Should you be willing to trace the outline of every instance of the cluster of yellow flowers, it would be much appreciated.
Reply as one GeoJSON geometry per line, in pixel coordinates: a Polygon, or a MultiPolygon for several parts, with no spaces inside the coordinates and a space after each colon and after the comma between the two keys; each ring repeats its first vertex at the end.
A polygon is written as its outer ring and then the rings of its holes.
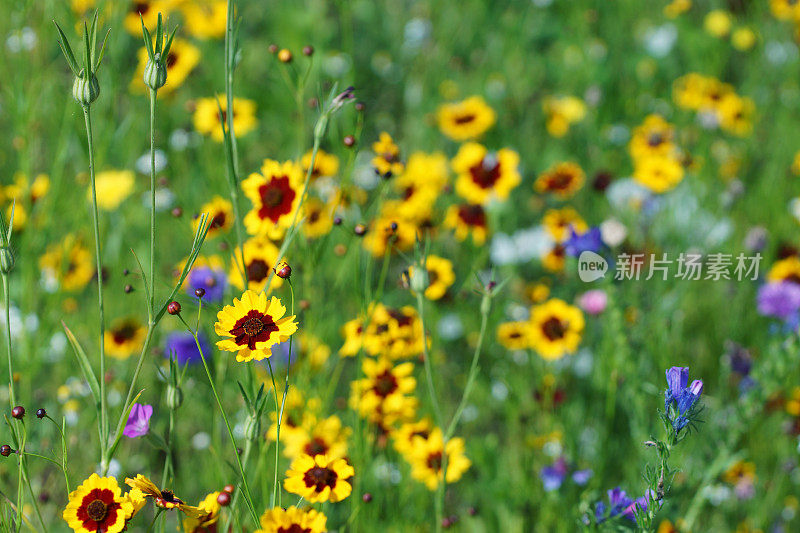
{"type": "Polygon", "coordinates": [[[754,103],[750,98],[739,96],[731,85],[720,81],[715,78],[695,73],[690,73],[675,81],[673,88],[673,98],[676,104],[681,108],[694,111],[700,114],[701,122],[707,127],[719,127],[723,130],[736,135],[743,136],[748,134],[752,128],[752,116],[755,110],[754,103]]]}
{"type": "Polygon", "coordinates": [[[636,181],[656,193],[663,193],[675,187],[684,178],[683,155],[675,142],[674,127],[658,115],[649,115],[640,126],[634,129],[628,148],[634,167],[633,176],[636,181]]]}
{"type": "Polygon", "coordinates": [[[531,307],[528,320],[509,322],[500,325],[497,333],[499,342],[508,349],[515,350],[522,350],[533,349],[543,358],[547,360],[554,360],[575,352],[579,346],[585,325],[583,313],[577,307],[573,306],[558,298],[553,298],[543,303],[531,307]]]}

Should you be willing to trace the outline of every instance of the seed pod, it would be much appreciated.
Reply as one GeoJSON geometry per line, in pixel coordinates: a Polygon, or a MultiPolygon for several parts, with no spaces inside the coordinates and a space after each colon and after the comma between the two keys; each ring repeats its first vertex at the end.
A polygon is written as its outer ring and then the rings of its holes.
{"type": "Polygon", "coordinates": [[[251,441],[256,441],[260,437],[261,431],[261,422],[259,417],[254,416],[250,416],[247,421],[245,425],[244,432],[247,439],[251,441]]]}
{"type": "Polygon", "coordinates": [[[86,79],[86,78],[82,71],[80,76],[76,77],[73,86],[73,97],[82,106],[86,107],[93,103],[99,96],[100,92],[100,87],[96,76],[92,75],[90,79],[86,79]]]}
{"type": "Polygon", "coordinates": [[[182,405],[183,399],[183,394],[181,388],[174,386],[170,384],[167,388],[167,394],[166,401],[168,408],[172,410],[176,410],[182,405]]]}
{"type": "Polygon", "coordinates": [[[16,419],[21,420],[23,419],[25,414],[25,410],[23,406],[16,406],[11,410],[12,417],[16,419]]]}
{"type": "Polygon", "coordinates": [[[47,416],[46,410],[43,408],[39,408],[38,410],[37,408],[36,414],[37,418],[41,419],[47,416]]]}
{"type": "Polygon", "coordinates": [[[144,69],[143,80],[146,86],[153,90],[157,90],[166,84],[167,78],[167,71],[166,66],[161,59],[160,54],[156,53],[154,57],[156,61],[148,60],[144,69]]]}
{"type": "Polygon", "coordinates": [[[7,274],[13,269],[15,261],[13,253],[8,247],[0,248],[0,270],[3,274],[7,274]]]}
{"type": "Polygon", "coordinates": [[[9,445],[5,444],[1,446],[0,447],[0,453],[3,457],[7,457],[14,451],[9,445]]]}
{"type": "Polygon", "coordinates": [[[427,270],[423,268],[414,268],[411,274],[410,279],[410,286],[413,291],[417,293],[422,293],[428,288],[429,282],[429,276],[427,270]]]}
{"type": "Polygon", "coordinates": [[[168,304],[167,309],[167,310],[170,315],[176,315],[180,314],[181,310],[181,306],[179,302],[175,301],[173,301],[168,304]]]}

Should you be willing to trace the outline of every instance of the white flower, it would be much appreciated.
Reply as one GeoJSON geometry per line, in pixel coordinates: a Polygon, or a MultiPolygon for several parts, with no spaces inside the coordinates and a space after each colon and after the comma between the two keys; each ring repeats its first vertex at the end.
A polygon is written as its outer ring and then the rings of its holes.
{"type": "MultiPolygon", "coordinates": [[[[138,158],[135,165],[136,169],[139,173],[149,175],[151,170],[151,156],[149,151],[138,158]]],[[[162,171],[167,165],[167,157],[163,150],[157,149],[155,151],[155,172],[158,173],[162,171]]]]}
{"type": "Polygon", "coordinates": [[[627,236],[627,228],[623,223],[613,218],[611,218],[604,221],[600,224],[601,238],[604,243],[610,247],[615,247],[621,244],[627,236]]]}
{"type": "Polygon", "coordinates": [[[658,58],[666,57],[672,49],[677,39],[678,33],[674,25],[667,23],[657,27],[650,28],[646,31],[644,36],[645,42],[645,47],[648,53],[652,56],[658,58]]]}

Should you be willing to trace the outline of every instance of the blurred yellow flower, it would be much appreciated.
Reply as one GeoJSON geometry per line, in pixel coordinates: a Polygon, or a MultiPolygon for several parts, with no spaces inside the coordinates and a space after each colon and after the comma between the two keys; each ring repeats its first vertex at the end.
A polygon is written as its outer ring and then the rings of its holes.
{"type": "MultiPolygon", "coordinates": [[[[135,184],[135,176],[132,170],[110,170],[97,173],[95,178],[96,186],[96,192],[98,208],[103,210],[110,211],[116,210],[119,206],[132,192],[135,184]]],[[[91,188],[87,188],[87,201],[91,202],[91,188]]]]}
{"type": "MultiPolygon", "coordinates": [[[[170,49],[166,60],[167,72],[167,83],[159,89],[158,94],[162,95],[171,92],[181,86],[200,60],[200,50],[189,42],[180,38],[175,38],[170,49]]],[[[138,64],[137,69],[131,82],[131,89],[137,92],[145,92],[146,88],[143,81],[143,75],[148,59],[147,49],[143,47],[137,52],[138,64]]]]}
{"type": "MultiPolygon", "coordinates": [[[[217,142],[223,142],[223,135],[220,122],[221,118],[227,124],[227,102],[224,95],[219,95],[219,101],[215,98],[201,98],[196,101],[193,117],[194,128],[200,133],[209,136],[217,142]],[[218,102],[222,112],[222,118],[219,113],[218,102]]],[[[255,115],[256,105],[254,101],[240,98],[234,98],[233,123],[234,132],[238,136],[243,136],[257,128],[258,121],[255,115]]]]}
{"type": "Polygon", "coordinates": [[[412,467],[411,477],[425,484],[428,489],[432,491],[436,490],[443,478],[443,463],[446,455],[447,461],[447,467],[446,480],[448,484],[458,481],[471,465],[471,461],[464,454],[465,443],[463,438],[451,438],[444,444],[442,430],[438,427],[433,429],[427,437],[417,436],[413,437],[413,445],[406,458],[412,467]]]}
{"type": "Polygon", "coordinates": [[[684,178],[684,170],[680,163],[673,158],[665,157],[647,157],[636,162],[633,174],[634,180],[652,191],[656,193],[663,193],[675,187],[684,178]]]}
{"type": "Polygon", "coordinates": [[[200,39],[218,39],[224,36],[226,26],[227,6],[227,0],[192,0],[181,2],[180,7],[184,20],[184,26],[189,33],[193,36],[200,39]]]}
{"type": "Polygon", "coordinates": [[[383,177],[389,177],[400,174],[404,171],[404,166],[400,159],[400,150],[391,137],[387,132],[381,132],[379,136],[379,140],[372,145],[372,149],[376,156],[372,160],[373,167],[378,174],[383,177]]]}
{"type": "Polygon", "coordinates": [[[543,101],[543,110],[547,116],[546,127],[549,134],[554,137],[563,137],[568,131],[571,125],[580,121],[586,116],[586,104],[580,99],[573,96],[565,96],[563,97],[546,97],[543,101]]]}
{"type": "Polygon", "coordinates": [[[481,96],[472,96],[462,101],[440,106],[437,112],[437,119],[440,130],[448,137],[457,141],[464,141],[478,138],[495,124],[496,118],[494,110],[488,106],[481,96]]]}
{"type": "Polygon", "coordinates": [[[503,200],[508,198],[511,191],[522,181],[518,170],[519,156],[515,151],[506,148],[491,153],[483,146],[477,143],[470,142],[461,146],[458,152],[451,162],[454,172],[458,175],[455,185],[456,193],[470,203],[486,205],[492,198],[503,200]]]}
{"type": "Polygon", "coordinates": [[[663,11],[665,15],[670,18],[675,18],[681,14],[689,10],[692,5],[691,0],[674,0],[665,6],[663,11]]]}
{"type": "MultiPolygon", "coordinates": [[[[423,295],[430,300],[437,300],[442,298],[455,281],[455,274],[453,268],[452,262],[440,256],[429,254],[426,258],[426,268],[428,275],[428,286],[423,295]]],[[[409,267],[409,276],[413,276],[414,267],[409,267]]]]}
{"type": "Polygon", "coordinates": [[[751,49],[756,42],[757,37],[755,33],[752,29],[745,27],[738,28],[732,33],[731,38],[732,44],[737,50],[744,51],[751,49]]]}
{"type": "Polygon", "coordinates": [[[572,162],[563,162],[555,165],[538,176],[534,184],[535,189],[541,193],[551,193],[560,198],[565,199],[574,195],[582,186],[585,180],[585,175],[580,166],[572,162]]]}
{"type": "Polygon", "coordinates": [[[581,340],[585,322],[582,312],[577,307],[570,305],[558,298],[553,298],[542,304],[536,305],[531,309],[529,337],[531,347],[538,352],[541,357],[547,360],[554,360],[575,352],[581,340]]]}
{"type": "Polygon", "coordinates": [[[88,249],[79,242],[73,234],[68,234],[59,242],[48,246],[46,253],[39,258],[39,265],[45,277],[57,282],[62,290],[71,292],[80,290],[90,282],[95,272],[92,256],[88,249]]]}
{"type": "Polygon", "coordinates": [[[707,32],[717,37],[723,37],[728,35],[732,26],[732,20],[730,14],[723,10],[711,10],[706,16],[704,20],[704,27],[707,32]]]}
{"type": "Polygon", "coordinates": [[[146,334],[145,329],[141,323],[133,318],[126,318],[114,322],[104,333],[105,345],[106,353],[110,356],[119,359],[125,359],[141,350],[146,334]]]}

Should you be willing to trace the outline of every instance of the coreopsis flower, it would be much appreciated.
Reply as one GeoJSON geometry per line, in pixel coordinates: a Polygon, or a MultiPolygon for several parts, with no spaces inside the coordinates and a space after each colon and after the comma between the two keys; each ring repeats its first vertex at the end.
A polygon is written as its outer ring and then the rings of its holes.
{"type": "Polygon", "coordinates": [[[191,35],[199,39],[218,39],[224,37],[226,25],[227,9],[227,0],[194,0],[190,2],[181,2],[179,5],[184,21],[184,26],[191,35]]]}
{"type": "MultiPolygon", "coordinates": [[[[202,205],[198,213],[208,213],[208,227],[207,238],[212,238],[228,231],[233,227],[235,222],[232,205],[230,201],[216,194],[209,202],[202,205]]],[[[200,220],[195,220],[194,225],[195,232],[200,220]]]]}
{"type": "Polygon", "coordinates": [[[260,529],[256,530],[255,533],[286,533],[290,532],[307,533],[324,533],[326,531],[326,523],[327,519],[324,514],[311,508],[304,510],[292,506],[285,509],[278,507],[266,511],[260,518],[260,529]]]}
{"type": "MultiPolygon", "coordinates": [[[[286,397],[283,417],[281,422],[280,441],[284,444],[291,440],[295,439],[296,435],[304,433],[306,428],[314,424],[318,417],[321,409],[321,399],[314,397],[307,397],[295,387],[290,387],[286,397]]],[[[277,441],[277,423],[278,415],[274,410],[269,413],[271,423],[266,435],[269,440],[273,442],[277,441]]],[[[271,388],[271,383],[268,376],[264,376],[265,380],[271,388]]],[[[278,389],[278,397],[282,397],[283,391],[278,389]]]]}
{"type": "Polygon", "coordinates": [[[219,491],[209,493],[197,506],[198,511],[197,515],[184,518],[183,523],[184,533],[209,533],[216,530],[216,525],[219,519],[221,507],[218,501],[219,491]]]}
{"type": "Polygon", "coordinates": [[[659,115],[652,114],[647,116],[641,125],[635,128],[628,146],[629,153],[634,160],[651,157],[671,157],[675,155],[677,148],[674,142],[674,127],[659,115]]]}
{"type": "Polygon", "coordinates": [[[393,210],[394,204],[387,202],[383,207],[377,218],[370,223],[366,236],[362,241],[364,248],[370,252],[376,257],[382,257],[388,249],[395,251],[406,251],[412,249],[417,236],[418,225],[415,221],[402,218],[393,210]]]}
{"type": "Polygon", "coordinates": [[[165,17],[168,16],[172,9],[175,0],[138,0],[131,1],[123,20],[123,26],[130,34],[141,39],[142,33],[142,24],[152,32],[156,26],[159,12],[165,17]]]}
{"type": "Polygon", "coordinates": [[[637,161],[634,168],[633,177],[636,182],[646,187],[655,193],[663,193],[675,187],[684,178],[684,170],[679,161],[670,157],[646,157],[637,161]]]}
{"type": "MultiPolygon", "coordinates": [[[[241,265],[241,258],[237,249],[232,252],[232,263],[229,273],[229,280],[232,285],[240,289],[247,289],[255,291],[265,290],[266,283],[278,259],[279,250],[271,241],[264,237],[256,237],[246,240],[243,246],[244,266],[241,265]],[[244,281],[243,273],[247,275],[247,288],[244,281]]],[[[283,284],[283,279],[274,274],[269,290],[279,287],[283,284]]]]}
{"type": "Polygon", "coordinates": [[[416,309],[410,306],[405,306],[401,308],[390,308],[380,303],[370,307],[370,320],[363,339],[364,348],[367,353],[374,356],[385,356],[391,359],[402,359],[412,357],[422,353],[425,336],[416,309]]]}
{"type": "Polygon", "coordinates": [[[32,206],[49,192],[51,183],[48,174],[38,174],[31,181],[26,174],[21,172],[15,172],[13,181],[10,185],[0,186],[0,203],[5,203],[16,202],[18,208],[21,203],[27,203],[32,206]]]}
{"type": "Polygon", "coordinates": [[[800,258],[794,255],[792,255],[775,262],[766,275],[768,281],[773,282],[787,281],[800,284],[800,258]]]}
{"type": "MultiPolygon", "coordinates": [[[[201,55],[200,50],[188,41],[176,37],[172,42],[166,58],[163,62],[166,67],[166,84],[159,88],[159,94],[169,93],[180,87],[189,75],[199,63],[201,55]]],[[[144,93],[147,89],[143,81],[145,68],[149,60],[149,56],[146,47],[141,47],[137,54],[138,66],[130,85],[131,90],[144,93]]]]}
{"type": "Polygon", "coordinates": [[[529,321],[530,326],[528,332],[531,347],[538,352],[541,357],[547,360],[554,360],[575,352],[581,340],[585,323],[583,315],[579,308],[568,304],[559,298],[553,298],[544,303],[533,307],[529,321]]]}
{"type": "Polygon", "coordinates": [[[469,204],[452,205],[448,210],[445,219],[443,223],[444,227],[453,229],[456,237],[459,241],[465,241],[470,234],[475,245],[482,245],[486,240],[488,232],[488,223],[486,213],[481,205],[469,204]]]}
{"type": "Polygon", "coordinates": [[[530,326],[526,321],[515,321],[499,324],[497,331],[497,338],[501,345],[510,350],[527,350],[530,346],[530,341],[528,333],[530,326]]]}
{"type": "Polygon", "coordinates": [[[343,344],[339,351],[340,356],[345,357],[353,357],[361,350],[363,338],[363,320],[359,318],[348,321],[341,327],[341,336],[345,339],[343,344]]]}
{"type": "Polygon", "coordinates": [[[683,429],[693,421],[693,410],[703,391],[703,381],[695,380],[688,386],[688,367],[672,367],[666,371],[666,378],[668,386],[665,392],[665,415],[675,431],[677,437],[683,429]]]}
{"type": "Polygon", "coordinates": [[[464,141],[478,138],[495,124],[496,118],[494,110],[479,96],[472,96],[459,102],[441,105],[437,112],[437,120],[440,130],[448,137],[456,141],[464,141]]]}
{"type": "Polygon", "coordinates": [[[382,132],[379,137],[379,141],[373,143],[372,149],[376,156],[371,161],[376,173],[386,178],[400,174],[404,171],[404,166],[400,159],[400,149],[394,142],[391,136],[386,132],[382,132]]]}
{"type": "Polygon", "coordinates": [[[692,4],[691,0],[672,0],[668,5],[664,7],[663,11],[664,15],[670,18],[675,18],[682,14],[690,9],[692,4]]]}
{"type": "Polygon", "coordinates": [[[39,258],[39,266],[44,276],[58,283],[60,289],[70,292],[75,292],[80,290],[88,284],[94,276],[95,270],[91,253],[73,234],[68,234],[60,242],[48,246],[47,251],[39,258]]]}
{"type": "Polygon", "coordinates": [[[145,405],[134,403],[131,409],[127,422],[123,431],[123,435],[129,438],[136,438],[146,435],[149,431],[150,422],[153,412],[153,407],[150,405],[145,405]]]}
{"type": "Polygon", "coordinates": [[[398,428],[391,431],[391,435],[394,447],[401,455],[408,456],[412,452],[414,445],[414,437],[421,437],[427,440],[434,427],[431,419],[426,417],[416,422],[408,422],[401,424],[398,428]]]}
{"type": "Polygon", "coordinates": [[[343,426],[340,418],[335,415],[320,419],[312,415],[304,418],[300,431],[292,432],[286,435],[285,440],[282,427],[282,439],[284,443],[284,456],[291,458],[295,458],[304,454],[313,457],[319,455],[325,455],[330,459],[336,459],[345,457],[347,450],[347,439],[351,433],[351,429],[343,426]]]}
{"type": "Polygon", "coordinates": [[[565,265],[566,251],[564,244],[560,243],[553,243],[552,247],[547,252],[542,258],[542,266],[549,271],[554,272],[558,272],[563,271],[565,265]]]}
{"type": "Polygon", "coordinates": [[[332,213],[334,209],[331,205],[327,204],[316,198],[308,198],[304,204],[305,217],[303,221],[303,231],[306,236],[311,239],[320,237],[329,233],[333,227],[333,218],[332,213]]]}
{"type": "Polygon", "coordinates": [[[571,198],[583,185],[585,180],[585,175],[581,167],[576,164],[571,162],[562,162],[552,167],[538,176],[533,187],[540,193],[551,193],[561,199],[571,198]]]}
{"type": "MultiPolygon", "coordinates": [[[[334,176],[338,173],[339,167],[339,161],[338,157],[323,150],[319,149],[314,160],[314,166],[311,173],[312,180],[322,177],[334,176]]],[[[313,151],[310,150],[305,153],[301,159],[302,172],[304,177],[308,172],[312,157],[313,151]]]]}
{"type": "MultiPolygon", "coordinates": [[[[444,296],[448,289],[455,281],[455,274],[453,268],[452,262],[440,256],[429,254],[426,258],[425,268],[427,272],[428,284],[424,292],[425,297],[431,300],[439,300],[444,296]]],[[[409,276],[413,276],[414,267],[409,267],[409,276]]]]}
{"type": "Polygon", "coordinates": [[[411,476],[415,479],[425,484],[429,490],[436,490],[443,477],[443,460],[446,453],[447,459],[447,467],[446,480],[448,484],[458,481],[471,465],[471,461],[464,455],[464,440],[460,438],[452,438],[444,445],[442,432],[440,428],[434,428],[426,438],[421,436],[413,437],[413,444],[409,453],[406,457],[412,467],[411,476]]]}
{"type": "Polygon", "coordinates": [[[574,229],[577,232],[581,233],[588,230],[588,226],[584,220],[573,207],[565,207],[560,209],[548,209],[541,220],[545,228],[555,241],[555,242],[562,243],[568,239],[570,235],[570,229],[574,229]]]}
{"type": "Polygon", "coordinates": [[[389,359],[383,357],[377,360],[364,359],[362,367],[365,377],[351,382],[351,390],[350,403],[351,407],[357,410],[361,416],[373,422],[387,427],[397,421],[408,420],[414,416],[418,403],[417,399],[411,396],[416,387],[416,379],[411,375],[413,371],[413,364],[409,362],[393,366],[389,359]]]}
{"type": "MultiPolygon", "coordinates": [[[[201,98],[196,101],[193,116],[193,123],[196,130],[203,135],[208,135],[217,142],[223,142],[223,135],[220,121],[227,123],[227,102],[224,95],[219,95],[218,98],[201,98]],[[220,107],[223,112],[220,118],[220,107]]],[[[233,125],[236,136],[243,136],[255,129],[258,122],[255,114],[256,110],[256,105],[254,101],[246,99],[234,98],[233,105],[233,125]]]]}
{"type": "Polygon", "coordinates": [[[716,37],[724,37],[728,35],[732,26],[732,22],[730,14],[724,10],[718,9],[716,10],[708,11],[704,19],[704,29],[710,34],[716,37]]]}
{"type": "Polygon", "coordinates": [[[505,148],[491,154],[485,147],[477,143],[471,142],[462,145],[451,163],[454,171],[457,175],[455,190],[460,196],[470,203],[484,205],[494,198],[504,200],[508,198],[511,191],[522,181],[518,170],[519,156],[515,151],[505,148]]]}
{"type": "Polygon", "coordinates": [[[206,516],[205,512],[196,507],[188,505],[174,494],[170,489],[161,489],[146,477],[141,474],[137,474],[135,478],[126,478],[124,482],[134,489],[137,489],[143,493],[146,498],[151,498],[156,506],[167,510],[177,508],[188,516],[196,518],[206,516]]]}
{"type": "Polygon", "coordinates": [[[105,348],[107,355],[122,360],[126,359],[141,350],[146,334],[146,328],[136,319],[131,317],[115,321],[111,325],[104,333],[105,344],[105,348]]]}
{"type": "Polygon", "coordinates": [[[440,153],[427,154],[423,152],[415,152],[409,157],[403,173],[393,180],[393,187],[400,196],[400,200],[394,201],[392,211],[402,218],[424,223],[431,219],[434,205],[448,181],[448,164],[446,156],[440,153]]]}
{"type": "Polygon", "coordinates": [[[751,99],[731,93],[724,96],[719,102],[717,106],[717,115],[719,120],[719,124],[722,129],[738,136],[744,136],[750,133],[752,129],[752,116],[755,110],[755,105],[751,99]]]}
{"type": "Polygon", "coordinates": [[[348,481],[354,474],[354,470],[345,459],[331,459],[324,455],[317,455],[313,457],[303,454],[292,461],[290,468],[286,473],[284,488],[289,492],[300,496],[311,503],[331,501],[335,503],[348,497],[352,491],[352,486],[348,481]]]}
{"type": "MultiPolygon", "coordinates": [[[[111,170],[100,172],[96,176],[95,181],[97,202],[98,208],[107,211],[115,211],[123,201],[129,197],[135,185],[135,177],[133,171],[127,170],[111,170]]],[[[86,197],[87,201],[91,202],[91,189],[87,189],[86,197]]]]}
{"type": "Polygon", "coordinates": [[[107,533],[121,533],[126,527],[127,521],[134,515],[134,505],[122,494],[115,477],[102,477],[93,474],[69,494],[69,501],[62,515],[68,526],[76,533],[92,533],[100,531],[107,533]]]}
{"type": "Polygon", "coordinates": [[[244,218],[244,224],[249,234],[258,236],[265,235],[272,239],[280,239],[292,223],[300,203],[304,179],[301,167],[296,162],[290,161],[282,163],[269,159],[265,159],[259,173],[253,173],[242,182],[242,189],[254,206],[244,218]]]}
{"type": "Polygon", "coordinates": [[[546,129],[551,136],[559,138],[564,136],[568,132],[571,125],[581,121],[586,116],[586,104],[580,99],[573,96],[567,96],[563,97],[548,97],[543,100],[543,110],[547,116],[546,129]]]}
{"type": "Polygon", "coordinates": [[[217,347],[221,350],[236,352],[237,361],[244,362],[254,360],[262,360],[272,355],[271,348],[277,343],[286,341],[297,329],[297,323],[294,315],[285,317],[286,309],[276,297],[268,298],[266,293],[246,290],[240,299],[234,298],[233,305],[227,305],[216,315],[215,332],[224,339],[217,342],[217,347]]]}

